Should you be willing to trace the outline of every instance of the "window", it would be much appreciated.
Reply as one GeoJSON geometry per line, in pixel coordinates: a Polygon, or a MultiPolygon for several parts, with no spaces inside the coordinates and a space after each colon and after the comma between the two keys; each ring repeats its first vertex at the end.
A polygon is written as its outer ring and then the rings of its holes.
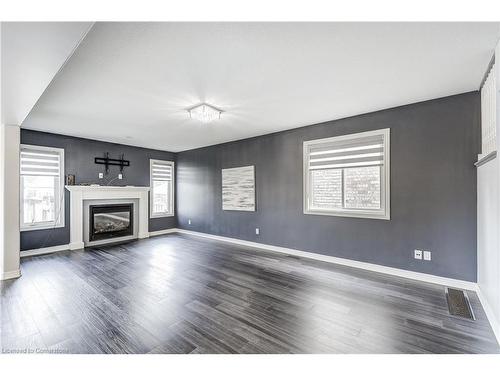
{"type": "Polygon", "coordinates": [[[21,145],[20,158],[20,225],[22,231],[60,227],[64,227],[64,150],[62,149],[28,145],[21,145]]]}
{"type": "Polygon", "coordinates": [[[496,97],[497,93],[495,79],[495,64],[493,64],[481,89],[481,113],[482,153],[479,157],[479,160],[496,151],[496,121],[497,101],[496,97]]]}
{"type": "Polygon", "coordinates": [[[390,220],[390,129],[372,131],[304,142],[304,214],[312,214],[384,219],[390,220]]]}
{"type": "Polygon", "coordinates": [[[152,218],[157,217],[174,216],[174,162],[157,160],[150,160],[150,209],[152,218]]]}

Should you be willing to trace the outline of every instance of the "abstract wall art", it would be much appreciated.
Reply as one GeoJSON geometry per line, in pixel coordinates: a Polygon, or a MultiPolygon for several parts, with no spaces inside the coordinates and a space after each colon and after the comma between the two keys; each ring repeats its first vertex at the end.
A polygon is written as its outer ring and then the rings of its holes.
{"type": "Polygon", "coordinates": [[[222,210],[248,211],[255,211],[255,174],[254,165],[242,167],[222,169],[222,210]]]}

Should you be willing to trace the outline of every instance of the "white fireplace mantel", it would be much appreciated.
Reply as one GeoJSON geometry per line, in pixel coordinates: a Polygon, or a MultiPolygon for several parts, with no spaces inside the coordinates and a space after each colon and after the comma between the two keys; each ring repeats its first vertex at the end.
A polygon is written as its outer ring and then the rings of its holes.
{"type": "Polygon", "coordinates": [[[145,238],[149,237],[148,218],[148,197],[149,187],[123,186],[125,187],[109,186],[93,186],[71,185],[66,185],[66,189],[70,192],[70,249],[72,250],[84,248],[83,231],[84,224],[83,221],[83,205],[85,200],[94,200],[133,199],[138,199],[139,203],[138,212],[138,238],[145,238]]]}

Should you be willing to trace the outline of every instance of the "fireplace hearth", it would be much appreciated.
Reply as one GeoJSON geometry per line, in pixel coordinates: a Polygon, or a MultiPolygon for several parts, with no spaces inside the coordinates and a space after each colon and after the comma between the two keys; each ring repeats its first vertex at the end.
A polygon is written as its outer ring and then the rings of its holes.
{"type": "Polygon", "coordinates": [[[129,236],[133,235],[133,204],[111,204],[107,205],[89,205],[89,239],[91,242],[101,240],[113,238],[129,236]]]}

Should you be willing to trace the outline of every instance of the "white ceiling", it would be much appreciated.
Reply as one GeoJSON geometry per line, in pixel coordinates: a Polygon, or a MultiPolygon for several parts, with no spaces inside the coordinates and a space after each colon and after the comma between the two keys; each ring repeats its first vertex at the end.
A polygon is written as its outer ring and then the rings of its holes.
{"type": "Polygon", "coordinates": [[[1,73],[2,81],[1,85],[2,101],[1,121],[5,124],[17,125],[21,124],[32,108],[61,67],[93,24],[89,22],[61,22],[57,23],[35,22],[31,23],[21,22],[2,22],[1,57],[1,73]]]}
{"type": "Polygon", "coordinates": [[[40,99],[21,126],[27,128],[172,151],[179,151],[278,131],[410,103],[476,90],[487,67],[500,34],[499,23],[192,23],[96,23],[92,29],[40,99]],[[201,102],[207,102],[225,111],[220,120],[205,125],[189,118],[185,109],[201,102]]]}

